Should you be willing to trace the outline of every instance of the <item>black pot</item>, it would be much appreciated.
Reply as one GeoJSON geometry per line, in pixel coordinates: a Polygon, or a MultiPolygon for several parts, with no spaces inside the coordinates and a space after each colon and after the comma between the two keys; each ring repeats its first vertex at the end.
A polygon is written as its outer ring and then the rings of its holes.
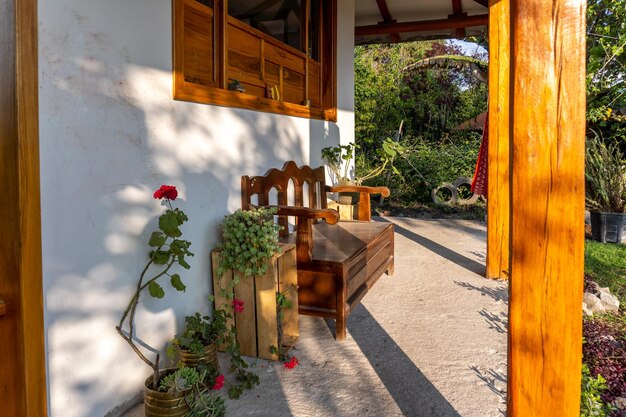
{"type": "Polygon", "coordinates": [[[590,212],[591,217],[592,239],[604,243],[617,243],[626,244],[626,213],[590,212]]]}

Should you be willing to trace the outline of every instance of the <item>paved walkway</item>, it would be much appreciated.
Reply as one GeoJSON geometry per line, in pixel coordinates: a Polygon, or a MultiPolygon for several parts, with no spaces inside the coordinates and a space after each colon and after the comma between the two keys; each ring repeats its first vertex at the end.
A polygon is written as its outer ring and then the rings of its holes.
{"type": "MultiPolygon", "coordinates": [[[[301,336],[295,352],[301,364],[293,370],[286,370],[279,364],[257,360],[256,368],[262,380],[261,385],[234,401],[228,401],[228,416],[299,417],[383,417],[403,416],[418,417],[492,417],[505,416],[507,284],[483,279],[485,256],[485,227],[483,223],[457,220],[424,220],[404,218],[384,218],[396,224],[396,264],[394,277],[383,276],[348,319],[348,335],[345,342],[334,341],[331,324],[317,318],[300,316],[301,336]]],[[[141,404],[124,417],[144,416],[141,404]]]]}

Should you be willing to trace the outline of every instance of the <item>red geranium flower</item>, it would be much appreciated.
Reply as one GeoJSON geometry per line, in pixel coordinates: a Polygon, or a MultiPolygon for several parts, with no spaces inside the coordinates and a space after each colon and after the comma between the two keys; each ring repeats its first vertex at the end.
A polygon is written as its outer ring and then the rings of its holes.
{"type": "Polygon", "coordinates": [[[217,376],[215,380],[214,385],[212,388],[212,390],[219,390],[223,387],[224,383],[224,375],[221,374],[217,376]]]}
{"type": "Polygon", "coordinates": [[[284,367],[288,369],[292,369],[296,367],[299,363],[298,358],[294,356],[290,358],[290,359],[288,362],[284,362],[284,367]]]}
{"type": "Polygon", "coordinates": [[[234,311],[237,312],[242,312],[244,309],[244,303],[243,301],[238,299],[234,299],[232,303],[234,311]]]}
{"type": "Polygon", "coordinates": [[[153,197],[156,199],[162,199],[164,198],[173,201],[178,197],[178,193],[176,188],[175,186],[167,185],[162,185],[159,189],[155,191],[153,197]]]}

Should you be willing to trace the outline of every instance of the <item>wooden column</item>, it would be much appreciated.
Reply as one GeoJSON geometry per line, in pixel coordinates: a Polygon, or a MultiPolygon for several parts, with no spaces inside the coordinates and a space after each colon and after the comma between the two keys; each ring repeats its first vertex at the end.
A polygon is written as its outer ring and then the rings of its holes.
{"type": "Polygon", "coordinates": [[[509,331],[508,417],[556,416],[563,417],[578,417],[580,400],[582,328],[581,307],[583,284],[584,232],[585,70],[585,0],[513,0],[511,10],[511,82],[512,90],[511,113],[511,237],[509,331]]]}
{"type": "Polygon", "coordinates": [[[510,0],[491,0],[489,12],[489,118],[488,169],[486,277],[493,279],[508,279],[509,271],[509,234],[510,220],[509,213],[510,207],[509,184],[509,124],[510,114],[509,109],[510,45],[510,0]]]}
{"type": "Polygon", "coordinates": [[[47,413],[43,316],[40,205],[39,178],[37,26],[37,0],[0,0],[0,177],[2,181],[2,201],[0,208],[0,295],[4,307],[0,315],[0,415],[10,417],[45,417],[47,413]]]}

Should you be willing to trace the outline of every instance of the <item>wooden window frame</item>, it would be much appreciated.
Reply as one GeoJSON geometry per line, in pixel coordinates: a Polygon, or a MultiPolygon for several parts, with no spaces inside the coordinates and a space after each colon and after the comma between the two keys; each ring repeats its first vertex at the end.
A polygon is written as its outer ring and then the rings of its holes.
{"type": "MultiPolygon", "coordinates": [[[[184,38],[184,6],[203,7],[195,0],[173,0],[173,98],[177,100],[216,105],[278,114],[336,122],[337,118],[336,70],[337,14],[337,0],[323,0],[325,9],[319,31],[320,40],[320,107],[316,108],[309,105],[292,103],[235,91],[228,90],[228,26],[233,25],[240,29],[252,32],[261,39],[261,60],[262,72],[265,73],[265,45],[287,51],[291,55],[298,56],[306,62],[304,74],[304,90],[305,102],[309,101],[310,66],[319,64],[305,53],[297,50],[247,25],[228,15],[228,0],[215,0],[213,10],[213,34],[214,38],[213,57],[214,78],[213,85],[203,85],[187,81],[185,77],[184,58],[185,49],[184,38]]],[[[308,17],[302,29],[308,38],[308,17]]],[[[305,7],[309,0],[303,0],[305,7]]]]}

